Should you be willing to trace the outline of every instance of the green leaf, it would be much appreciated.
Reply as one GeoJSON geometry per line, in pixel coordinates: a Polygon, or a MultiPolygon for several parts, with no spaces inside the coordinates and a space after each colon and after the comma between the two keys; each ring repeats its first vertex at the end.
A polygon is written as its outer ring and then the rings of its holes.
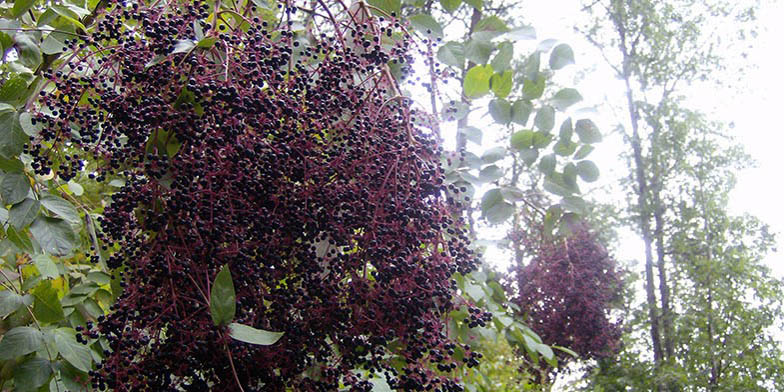
{"type": "Polygon", "coordinates": [[[46,278],[57,279],[60,275],[57,266],[52,259],[48,255],[44,254],[38,254],[33,257],[33,262],[42,277],[46,278]]]}
{"type": "Polygon", "coordinates": [[[244,342],[257,345],[273,345],[283,336],[284,332],[276,332],[253,328],[253,327],[237,323],[231,323],[229,326],[229,335],[235,339],[244,342]]]}
{"type": "Polygon", "coordinates": [[[502,223],[512,215],[514,211],[514,206],[504,200],[504,199],[500,189],[496,188],[497,189],[492,189],[485,193],[481,201],[480,206],[483,216],[487,219],[489,223],[494,224],[502,223]]]}
{"type": "Polygon", "coordinates": [[[14,18],[18,18],[29,10],[34,4],[36,0],[13,0],[13,7],[11,11],[11,16],[14,18]]]}
{"type": "Polygon", "coordinates": [[[25,174],[21,173],[6,173],[0,181],[0,196],[2,199],[4,204],[15,204],[20,202],[26,198],[31,188],[29,180],[25,174]]]}
{"type": "Polygon", "coordinates": [[[586,158],[594,149],[595,148],[591,145],[584,145],[574,154],[574,159],[578,159],[577,160],[586,158]]]}
{"type": "Polygon", "coordinates": [[[37,285],[31,294],[34,296],[33,313],[39,322],[52,323],[62,320],[64,316],[63,310],[58,295],[58,290],[52,286],[51,281],[47,279],[37,285]]]}
{"type": "Polygon", "coordinates": [[[511,30],[504,35],[503,38],[507,38],[514,41],[529,40],[536,39],[536,32],[534,28],[530,26],[525,26],[511,30]]]}
{"type": "Polygon", "coordinates": [[[602,138],[601,134],[596,125],[591,120],[587,119],[581,119],[576,122],[575,129],[580,139],[583,143],[590,144],[600,142],[602,138]]]}
{"type": "Polygon", "coordinates": [[[20,123],[19,114],[10,107],[10,110],[0,110],[0,155],[8,159],[12,159],[21,154],[24,145],[29,141],[29,137],[25,133],[20,123]]]}
{"type": "Polygon", "coordinates": [[[212,286],[210,296],[210,310],[212,319],[215,325],[219,326],[228,324],[234,319],[236,311],[236,295],[230,271],[228,265],[224,265],[216,276],[215,280],[212,286]]]}
{"type": "Polygon", "coordinates": [[[520,201],[525,199],[525,193],[521,190],[515,187],[505,186],[501,188],[500,187],[502,195],[505,200],[512,202],[520,201]]]}
{"type": "Polygon", "coordinates": [[[43,333],[36,328],[24,326],[20,326],[12,329],[4,334],[2,340],[0,340],[0,360],[8,360],[37,351],[43,344],[43,333]]]}
{"type": "Polygon", "coordinates": [[[494,70],[498,73],[508,70],[512,59],[514,54],[514,49],[512,43],[508,42],[503,42],[498,45],[498,52],[494,57],[491,63],[494,70]]]}
{"type": "Polygon", "coordinates": [[[543,183],[543,188],[547,191],[560,196],[569,196],[576,193],[574,187],[566,184],[561,173],[553,172],[550,176],[546,177],[543,183]]]}
{"type": "Polygon", "coordinates": [[[27,91],[28,85],[26,80],[22,77],[16,74],[7,80],[0,89],[0,101],[8,103],[14,106],[20,104],[27,95],[27,91]]]}
{"type": "Polygon", "coordinates": [[[34,253],[32,242],[29,237],[25,232],[19,232],[10,225],[6,230],[7,238],[17,247],[22,251],[29,253],[34,253]]]}
{"type": "Polygon", "coordinates": [[[21,202],[13,205],[9,211],[9,223],[17,229],[21,230],[32,222],[38,214],[40,203],[36,200],[30,198],[26,198],[21,202]]]}
{"type": "Polygon", "coordinates": [[[465,51],[464,49],[465,58],[477,64],[483,65],[487,63],[491,54],[495,47],[491,41],[482,39],[475,36],[470,39],[465,45],[465,51]]]}
{"type": "Polygon", "coordinates": [[[52,5],[50,8],[64,19],[76,27],[82,30],[87,30],[87,28],[79,21],[80,17],[77,13],[65,6],[59,5],[52,5]]]}
{"type": "Polygon", "coordinates": [[[77,243],[77,238],[71,226],[64,220],[57,218],[39,216],[30,227],[30,231],[34,237],[45,251],[56,256],[64,256],[70,253],[77,243]]]}
{"type": "Polygon", "coordinates": [[[79,223],[81,219],[75,207],[68,201],[58,196],[50,194],[46,194],[41,197],[41,203],[46,209],[60,217],[71,223],[79,223]]]}
{"type": "Polygon", "coordinates": [[[574,54],[570,46],[566,44],[561,44],[556,46],[551,53],[549,61],[550,68],[554,70],[562,69],[568,65],[575,63],[574,54]]]}
{"type": "Polygon", "coordinates": [[[484,0],[464,0],[466,4],[468,4],[478,11],[482,11],[483,5],[484,0]]]}
{"type": "Polygon", "coordinates": [[[171,53],[173,54],[180,53],[187,53],[193,50],[196,46],[196,41],[189,39],[183,39],[177,41],[171,53]]]}
{"type": "Polygon", "coordinates": [[[458,130],[465,135],[466,139],[478,145],[481,145],[482,139],[482,132],[479,128],[471,126],[467,126],[458,130]]]}
{"type": "Polygon", "coordinates": [[[564,120],[560,128],[559,135],[560,140],[565,142],[570,141],[574,131],[573,130],[572,121],[571,117],[564,120]]]}
{"type": "Polygon", "coordinates": [[[33,69],[37,68],[42,61],[42,56],[37,40],[30,34],[18,33],[14,36],[15,44],[18,49],[19,57],[19,61],[28,68],[33,69]]]}
{"type": "Polygon", "coordinates": [[[503,177],[503,172],[498,166],[494,165],[489,165],[482,169],[479,174],[479,179],[483,182],[487,183],[492,182],[499,179],[499,178],[503,177]]]}
{"type": "Polygon", "coordinates": [[[401,7],[401,0],[368,0],[367,2],[371,5],[376,7],[384,11],[390,15],[395,14],[400,17],[401,7]]]}
{"type": "Polygon", "coordinates": [[[534,119],[534,123],[537,128],[545,132],[549,132],[553,129],[555,121],[555,112],[553,106],[545,105],[538,110],[536,115],[534,119]]]}
{"type": "Polygon", "coordinates": [[[14,369],[13,376],[15,391],[35,391],[46,384],[49,380],[52,374],[52,367],[50,361],[40,358],[31,358],[17,365],[14,369]]]}
{"type": "Polygon", "coordinates": [[[212,48],[217,41],[219,39],[216,37],[206,37],[202,39],[201,39],[197,42],[196,46],[203,49],[208,49],[212,48]]]}
{"type": "Polygon", "coordinates": [[[0,292],[0,319],[4,318],[8,315],[14,312],[21,307],[24,303],[24,297],[10,290],[4,290],[0,292]]]}
{"type": "Polygon", "coordinates": [[[538,44],[536,50],[539,52],[548,52],[554,46],[557,41],[556,39],[545,39],[538,44]]]}
{"type": "Polygon", "coordinates": [[[491,65],[477,65],[468,70],[463,81],[463,91],[466,96],[470,98],[475,98],[480,97],[490,91],[490,79],[493,75],[493,71],[491,65]]]}
{"type": "Polygon", "coordinates": [[[514,133],[510,138],[511,147],[517,150],[520,150],[532,147],[533,145],[534,131],[530,130],[523,130],[514,133]]]}
{"type": "Polygon", "coordinates": [[[552,174],[555,169],[556,163],[556,158],[554,154],[549,154],[542,157],[539,163],[539,169],[543,174],[548,175],[552,174]]]}
{"type": "Polygon", "coordinates": [[[597,166],[593,162],[589,160],[583,160],[576,163],[578,175],[586,182],[593,182],[599,179],[599,170],[597,166]]]}
{"type": "Polygon", "coordinates": [[[489,111],[494,121],[500,124],[506,125],[511,121],[512,115],[512,109],[511,104],[507,101],[503,99],[495,99],[489,102],[489,111]]]}
{"type": "Polygon", "coordinates": [[[0,157],[0,170],[5,172],[9,172],[22,173],[24,170],[24,165],[19,159],[15,158],[8,159],[6,158],[0,157]]]}
{"type": "Polygon", "coordinates": [[[572,88],[564,88],[556,93],[552,99],[552,103],[558,111],[563,111],[583,99],[577,90],[572,88]]]}
{"type": "Polygon", "coordinates": [[[504,158],[506,154],[506,148],[499,146],[488,150],[483,153],[481,158],[484,163],[492,163],[504,158]]]}
{"type": "Polygon", "coordinates": [[[437,59],[446,65],[453,66],[459,69],[463,69],[465,62],[465,50],[463,44],[455,41],[449,41],[440,47],[437,53],[437,59]]]}
{"type": "Polygon", "coordinates": [[[462,3],[462,0],[439,0],[441,5],[448,13],[452,13],[459,8],[459,7],[462,3]]]}
{"type": "MultiPolygon", "coordinates": [[[[542,77],[540,70],[540,53],[536,52],[527,57],[523,64],[522,72],[524,79],[535,81],[542,77]]],[[[544,81],[541,83],[544,84],[544,81]]]]}
{"type": "Polygon", "coordinates": [[[439,38],[443,37],[443,30],[441,26],[432,16],[425,14],[418,14],[410,17],[409,20],[414,29],[425,35],[429,37],[435,38],[439,38]]]}
{"type": "Polygon", "coordinates": [[[533,106],[530,102],[523,100],[518,100],[513,103],[512,109],[512,121],[517,124],[525,126],[533,110],[533,106]]]}
{"type": "Polygon", "coordinates": [[[493,32],[504,33],[509,31],[509,29],[504,21],[498,17],[494,15],[490,15],[480,20],[477,24],[475,30],[480,32],[484,31],[489,32],[493,32]]]}
{"type": "Polygon", "coordinates": [[[544,91],[545,85],[545,78],[540,75],[534,80],[528,79],[523,80],[523,95],[525,99],[529,100],[533,100],[541,97],[544,91]]]}
{"type": "Polygon", "coordinates": [[[513,83],[513,73],[510,69],[500,74],[497,73],[492,76],[490,82],[492,90],[497,97],[502,98],[508,96],[512,89],[513,83]]]}
{"type": "Polygon", "coordinates": [[[576,189],[577,183],[577,169],[574,163],[570,162],[564,166],[562,177],[564,184],[565,184],[572,189],[576,189]]]}
{"type": "Polygon", "coordinates": [[[89,372],[92,368],[92,358],[89,347],[76,341],[76,331],[71,328],[59,328],[54,331],[55,343],[60,355],[74,367],[84,372],[89,372]]]}
{"type": "Polygon", "coordinates": [[[585,202],[582,198],[575,196],[566,196],[561,200],[559,204],[565,211],[569,211],[583,215],[587,212],[587,206],[585,202]]]}
{"type": "Polygon", "coordinates": [[[576,149],[577,145],[578,144],[570,141],[564,141],[564,139],[560,139],[554,146],[553,149],[555,153],[561,156],[568,156],[572,154],[576,149]]]}

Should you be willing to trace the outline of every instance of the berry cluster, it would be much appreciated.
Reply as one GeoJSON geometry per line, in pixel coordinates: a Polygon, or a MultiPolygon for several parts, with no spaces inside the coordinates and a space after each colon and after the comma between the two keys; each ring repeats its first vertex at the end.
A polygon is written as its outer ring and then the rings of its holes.
{"type": "Polygon", "coordinates": [[[361,7],[343,11],[344,19],[331,18],[335,10],[285,4],[273,19],[267,9],[221,12],[217,24],[210,24],[212,8],[201,1],[174,1],[162,6],[114,3],[100,16],[93,35],[77,48],[74,62],[49,76],[57,91],[43,96],[35,121],[43,129],[29,147],[37,171],[43,174],[53,168],[64,179],[88,165],[96,181],[122,178],[126,184],[113,195],[100,220],[103,245],[115,250],[107,264],[120,271],[124,293],[97,327],[111,348],[92,381],[99,388],[140,391],[205,390],[283,391],[335,391],[342,385],[361,391],[369,390],[368,374],[382,375],[395,390],[463,390],[452,374],[451,341],[445,334],[445,314],[455,309],[451,275],[470,272],[478,262],[468,246],[455,199],[447,198],[435,132],[413,124],[411,101],[401,96],[386,63],[409,63],[409,39],[391,40],[399,22],[376,17],[361,7]],[[209,307],[210,284],[223,264],[229,265],[237,295],[237,322],[285,334],[274,346],[257,346],[230,339],[225,328],[212,325],[209,307]],[[298,31],[294,20],[303,20],[307,28],[298,31]]]}
{"type": "MultiPolygon", "coordinates": [[[[612,304],[620,296],[621,282],[615,261],[584,224],[573,224],[571,228],[572,233],[564,238],[554,238],[540,241],[518,233],[518,240],[522,241],[534,256],[528,265],[512,270],[512,277],[519,289],[513,301],[520,307],[522,313],[528,317],[528,323],[546,344],[566,347],[576,352],[584,359],[597,359],[612,355],[620,346],[620,320],[615,320],[611,314],[612,304]]],[[[564,353],[558,352],[560,358],[569,359],[564,353]]]]}

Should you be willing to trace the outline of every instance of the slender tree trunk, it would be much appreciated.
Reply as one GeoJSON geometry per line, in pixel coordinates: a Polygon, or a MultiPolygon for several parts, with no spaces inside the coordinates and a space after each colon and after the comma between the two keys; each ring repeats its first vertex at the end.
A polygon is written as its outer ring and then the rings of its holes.
{"type": "Polygon", "coordinates": [[[625,80],[627,91],[627,101],[632,128],[631,146],[632,144],[638,198],[637,202],[640,216],[639,223],[643,238],[645,249],[645,260],[646,296],[649,312],[651,341],[654,353],[654,361],[657,369],[660,365],[663,357],[659,327],[660,322],[655,289],[653,266],[652,237],[650,225],[650,218],[649,203],[647,199],[648,193],[648,186],[642,154],[641,139],[639,133],[639,115],[634,100],[630,82],[627,76],[625,80]]]}

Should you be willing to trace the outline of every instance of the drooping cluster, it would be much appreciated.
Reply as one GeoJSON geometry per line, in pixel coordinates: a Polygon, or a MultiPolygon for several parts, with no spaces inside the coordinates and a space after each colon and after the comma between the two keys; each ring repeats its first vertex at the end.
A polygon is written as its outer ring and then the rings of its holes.
{"type": "Polygon", "coordinates": [[[65,180],[87,165],[97,181],[124,180],[99,220],[103,245],[113,251],[107,265],[121,271],[124,292],[97,328],[111,348],[92,381],[97,387],[118,390],[237,390],[240,383],[246,391],[333,391],[342,386],[369,391],[368,374],[377,374],[397,390],[462,390],[449,371],[453,358],[439,354],[454,346],[445,334],[444,314],[454,309],[452,273],[471,271],[476,263],[439,166],[439,146],[431,131],[413,124],[411,100],[401,97],[387,63],[408,64],[408,41],[394,19],[377,17],[361,6],[341,11],[286,4],[273,11],[251,7],[241,12],[219,12],[218,24],[212,23],[212,7],[198,1],[148,7],[135,3],[110,5],[87,42],[73,43],[75,61],[49,76],[56,92],[43,95],[34,123],[42,129],[28,149],[40,174],[53,170],[65,180]],[[212,324],[209,307],[210,285],[222,265],[229,265],[237,295],[237,322],[285,334],[275,345],[259,346],[232,340],[225,329],[212,324]],[[56,156],[57,145],[66,146],[71,156],[56,156]]]}
{"type": "MultiPolygon", "coordinates": [[[[572,233],[564,237],[541,240],[523,236],[522,240],[534,258],[526,265],[511,271],[519,291],[512,300],[521,308],[521,312],[530,326],[546,344],[567,347],[585,359],[598,359],[614,354],[620,347],[620,322],[611,314],[612,304],[620,296],[621,284],[615,261],[584,224],[574,224],[571,229],[572,233]]],[[[568,360],[569,356],[559,351],[558,356],[568,360]]]]}

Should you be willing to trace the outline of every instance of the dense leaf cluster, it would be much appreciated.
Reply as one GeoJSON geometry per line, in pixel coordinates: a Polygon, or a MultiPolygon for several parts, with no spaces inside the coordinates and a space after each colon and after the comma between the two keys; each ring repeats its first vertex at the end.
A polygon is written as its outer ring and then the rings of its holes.
{"type": "MultiPolygon", "coordinates": [[[[462,390],[448,371],[455,366],[454,345],[445,334],[444,315],[455,308],[453,273],[472,271],[476,263],[458,218],[438,163],[440,152],[432,132],[412,124],[412,102],[400,95],[386,63],[407,63],[408,40],[400,37],[396,21],[377,17],[361,6],[343,11],[343,18],[335,19],[331,8],[281,7],[281,19],[266,17],[272,12],[224,13],[217,23],[207,23],[209,7],[203,2],[189,2],[162,7],[111,3],[86,42],[70,42],[78,59],[49,74],[57,93],[42,95],[42,107],[32,121],[41,131],[28,150],[34,157],[34,168],[43,176],[53,169],[64,179],[82,169],[85,158],[99,163],[93,175],[100,181],[124,181],[124,186],[112,196],[100,222],[103,247],[117,249],[107,263],[120,271],[123,294],[96,328],[109,342],[110,350],[93,380],[98,387],[120,390],[232,390],[241,385],[247,390],[335,390],[344,386],[369,391],[371,384],[357,368],[384,375],[390,387],[402,390],[462,390]],[[273,346],[250,345],[230,339],[224,326],[215,327],[210,314],[210,286],[222,265],[231,266],[237,301],[236,320],[252,327],[285,333],[273,346]],[[321,34],[299,35],[291,20],[303,20],[321,34]],[[58,155],[64,146],[82,151],[72,156],[58,155]],[[438,362],[437,372],[427,363],[438,362]]],[[[466,352],[466,362],[477,356],[466,352]]]]}

